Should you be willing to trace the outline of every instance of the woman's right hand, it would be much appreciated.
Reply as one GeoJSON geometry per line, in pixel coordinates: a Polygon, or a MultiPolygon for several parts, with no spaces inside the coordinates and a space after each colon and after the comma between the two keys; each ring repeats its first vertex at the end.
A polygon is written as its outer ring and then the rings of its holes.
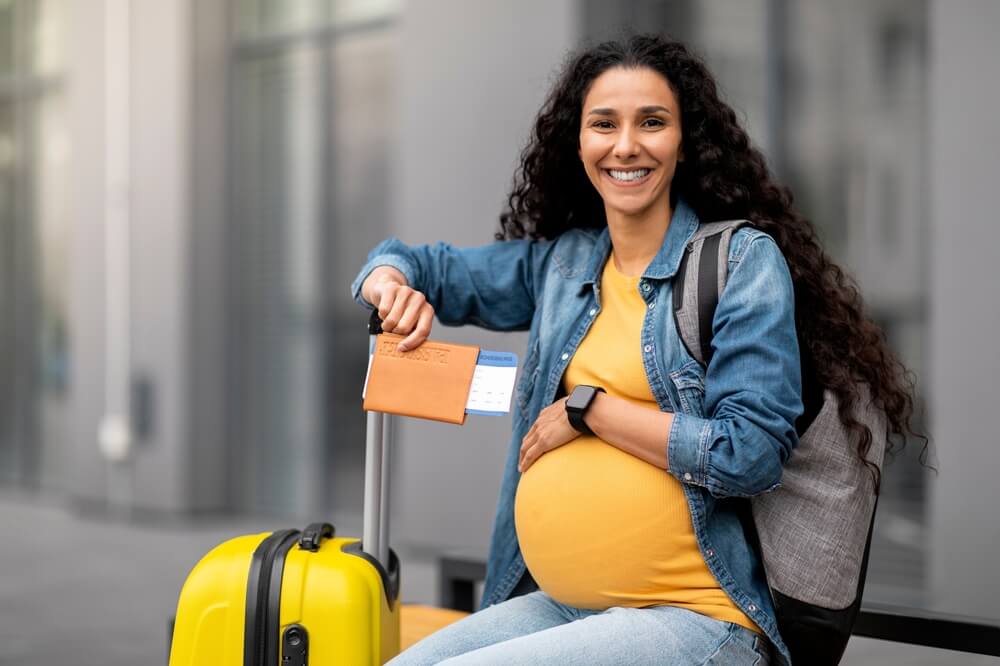
{"type": "Polygon", "coordinates": [[[408,284],[405,276],[397,269],[387,266],[382,266],[373,270],[363,283],[361,291],[362,297],[376,308],[382,321],[382,331],[408,336],[398,344],[399,351],[408,351],[416,348],[429,336],[435,311],[422,292],[412,289],[408,284]]]}

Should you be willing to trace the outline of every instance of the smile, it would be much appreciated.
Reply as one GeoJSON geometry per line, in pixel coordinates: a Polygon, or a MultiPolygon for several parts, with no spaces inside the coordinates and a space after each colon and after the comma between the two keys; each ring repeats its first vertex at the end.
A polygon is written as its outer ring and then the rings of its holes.
{"type": "Polygon", "coordinates": [[[612,181],[622,185],[637,185],[646,181],[652,172],[652,169],[644,168],[638,169],[621,170],[617,169],[603,169],[602,171],[608,175],[612,181]]]}

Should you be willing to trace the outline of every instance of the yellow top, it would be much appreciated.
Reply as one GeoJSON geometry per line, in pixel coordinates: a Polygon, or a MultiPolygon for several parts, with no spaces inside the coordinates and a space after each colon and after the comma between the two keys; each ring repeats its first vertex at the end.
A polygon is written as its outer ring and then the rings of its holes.
{"type": "MultiPolygon", "coordinates": [[[[683,487],[671,474],[593,436],[582,436],[541,456],[521,477],[515,502],[515,520],[519,542],[527,567],[542,590],[562,603],[583,608],[678,606],[759,632],[755,624],[729,599],[709,570],[698,547],[683,487]]],[[[601,277],[601,311],[567,368],[563,381],[567,392],[580,383],[601,386],[611,395],[657,410],[642,364],[640,331],[647,306],[638,292],[638,279],[621,275],[610,257],[601,277]]]]}

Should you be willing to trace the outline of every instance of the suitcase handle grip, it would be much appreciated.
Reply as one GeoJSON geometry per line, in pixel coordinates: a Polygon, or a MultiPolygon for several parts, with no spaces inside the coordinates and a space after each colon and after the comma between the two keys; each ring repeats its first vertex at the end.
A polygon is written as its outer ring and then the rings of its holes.
{"type": "Polygon", "coordinates": [[[321,543],[324,538],[333,538],[335,534],[335,529],[333,525],[329,523],[312,523],[306,527],[301,536],[299,542],[299,547],[304,550],[315,552],[319,549],[321,543]]]}
{"type": "Polygon", "coordinates": [[[378,309],[374,309],[370,317],[368,327],[369,335],[377,335],[383,332],[381,325],[383,320],[379,316],[378,309]]]}

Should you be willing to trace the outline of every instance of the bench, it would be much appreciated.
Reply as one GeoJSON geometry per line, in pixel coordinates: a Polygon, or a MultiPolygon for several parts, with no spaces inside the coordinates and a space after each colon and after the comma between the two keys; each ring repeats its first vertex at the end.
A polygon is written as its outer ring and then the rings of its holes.
{"type": "MultiPolygon", "coordinates": [[[[983,655],[1000,656],[1000,625],[988,623],[980,619],[888,605],[864,603],[851,635],[902,643],[983,655]]],[[[439,561],[441,603],[445,608],[460,612],[458,616],[441,616],[439,620],[448,624],[474,611],[476,606],[475,591],[477,583],[485,579],[485,564],[481,561],[459,557],[443,557],[439,561]]],[[[405,628],[406,617],[404,613],[402,620],[405,628]]]]}

